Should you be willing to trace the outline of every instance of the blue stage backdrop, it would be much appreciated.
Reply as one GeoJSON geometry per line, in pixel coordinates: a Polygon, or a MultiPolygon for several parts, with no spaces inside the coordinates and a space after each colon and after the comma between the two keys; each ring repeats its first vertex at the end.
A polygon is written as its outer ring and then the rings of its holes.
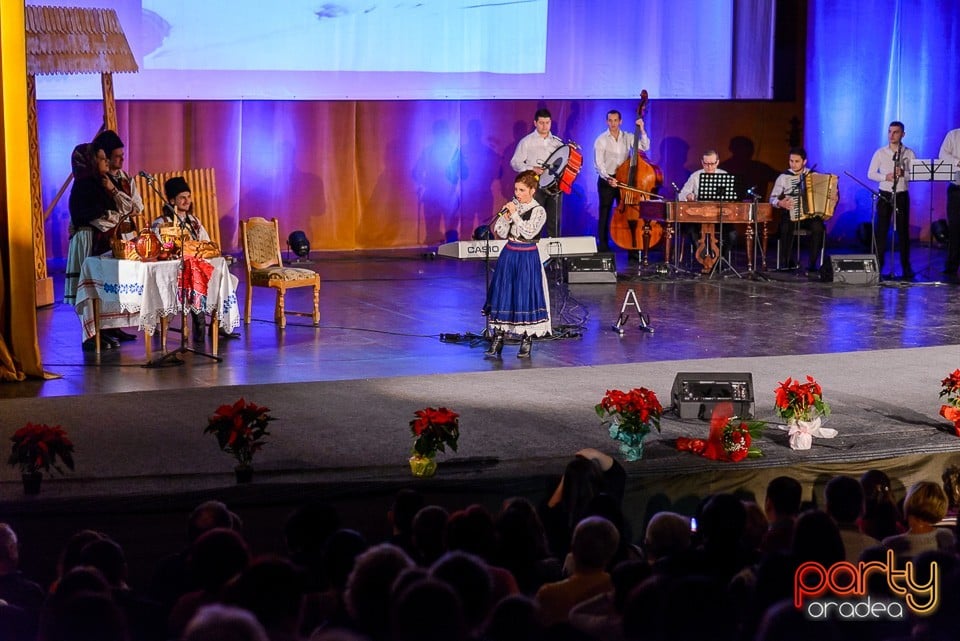
{"type": "MultiPolygon", "coordinates": [[[[897,119],[905,124],[904,144],[914,149],[918,159],[935,158],[947,131],[960,127],[960,65],[956,56],[960,48],[960,4],[951,0],[889,0],[878,2],[809,2],[806,98],[806,141],[810,164],[817,164],[817,170],[840,175],[840,204],[831,226],[831,236],[837,239],[855,239],[858,224],[871,220],[872,194],[843,174],[846,170],[876,190],[877,184],[865,179],[873,152],[887,143],[886,133],[889,122],[897,119]]],[[[923,184],[911,184],[911,237],[928,237],[930,219],[945,218],[945,183],[923,184]]]]}

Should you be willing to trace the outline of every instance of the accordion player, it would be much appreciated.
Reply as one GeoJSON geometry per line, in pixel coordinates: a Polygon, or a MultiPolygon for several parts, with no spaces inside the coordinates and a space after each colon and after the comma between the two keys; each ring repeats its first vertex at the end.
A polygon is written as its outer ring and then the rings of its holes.
{"type": "MultiPolygon", "coordinates": [[[[824,218],[828,217],[823,212],[817,215],[817,205],[810,203],[808,188],[813,181],[809,180],[813,174],[807,168],[807,154],[803,148],[795,147],[788,152],[788,170],[778,176],[771,194],[770,203],[781,210],[781,219],[779,227],[778,256],[778,266],[784,266],[788,269],[796,269],[800,263],[801,251],[799,236],[805,233],[810,236],[807,259],[807,271],[818,272],[818,264],[822,259],[824,235],[824,218]]],[[[830,215],[834,212],[831,206],[830,215]]]]}

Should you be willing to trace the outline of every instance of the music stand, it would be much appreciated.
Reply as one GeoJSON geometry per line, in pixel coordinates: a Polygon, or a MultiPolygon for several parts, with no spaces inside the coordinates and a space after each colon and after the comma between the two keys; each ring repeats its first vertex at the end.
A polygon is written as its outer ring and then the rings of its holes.
{"type": "MultiPolygon", "coordinates": [[[[949,182],[954,180],[954,166],[951,161],[939,159],[914,159],[909,169],[909,182],[949,182]]],[[[932,191],[933,187],[931,184],[931,195],[929,201],[929,225],[928,229],[932,229],[933,219],[933,196],[932,191]]],[[[929,248],[933,247],[933,235],[931,231],[929,248]]]]}
{"type": "Polygon", "coordinates": [[[736,177],[733,173],[701,173],[698,180],[697,201],[712,201],[718,203],[718,239],[719,259],[713,266],[710,276],[717,272],[718,265],[724,263],[738,278],[742,277],[724,256],[723,207],[724,202],[737,202],[736,183],[736,177]]]}

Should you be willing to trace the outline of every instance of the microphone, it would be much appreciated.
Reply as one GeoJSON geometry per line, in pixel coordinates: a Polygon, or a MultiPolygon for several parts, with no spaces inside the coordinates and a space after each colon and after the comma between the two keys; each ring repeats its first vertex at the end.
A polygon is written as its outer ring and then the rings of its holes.
{"type": "Polygon", "coordinates": [[[752,197],[760,199],[759,198],[761,197],[754,191],[756,187],[755,185],[746,190],[746,194],[752,197]]]}
{"type": "Polygon", "coordinates": [[[142,170],[137,174],[141,177],[147,180],[148,184],[152,184],[154,182],[155,178],[149,174],[142,170]]]}
{"type": "MultiPolygon", "coordinates": [[[[506,204],[498,213],[497,215],[500,216],[508,215],[510,213],[509,209],[506,204]]],[[[510,201],[513,203],[519,208],[519,202],[515,197],[510,201]]]]}

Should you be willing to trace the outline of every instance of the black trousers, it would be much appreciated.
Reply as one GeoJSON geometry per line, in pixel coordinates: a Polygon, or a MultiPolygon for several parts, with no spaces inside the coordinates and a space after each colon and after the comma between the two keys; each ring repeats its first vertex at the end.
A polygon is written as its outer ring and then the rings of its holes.
{"type": "MultiPolygon", "coordinates": [[[[817,268],[817,263],[823,248],[825,232],[825,225],[823,219],[818,217],[813,217],[800,221],[799,227],[810,231],[810,244],[808,258],[808,268],[812,270],[817,268]]],[[[795,231],[797,227],[797,221],[790,220],[790,211],[780,209],[781,215],[779,230],[781,257],[789,266],[793,256],[793,245],[795,238],[795,231]]]]}
{"type": "Polygon", "coordinates": [[[610,225],[614,203],[619,203],[620,195],[619,189],[610,186],[608,182],[602,177],[598,177],[597,185],[599,200],[598,227],[598,252],[610,252],[610,225]]]}
{"type": "Polygon", "coordinates": [[[948,228],[948,249],[947,258],[945,266],[945,272],[949,274],[956,274],[960,265],[960,185],[950,184],[947,189],[947,204],[946,204],[948,228]]]}
{"type": "MultiPolygon", "coordinates": [[[[912,273],[909,254],[910,249],[909,226],[909,192],[903,191],[896,194],[897,215],[896,220],[896,237],[902,270],[904,274],[912,273]]],[[[878,265],[882,273],[885,262],[888,238],[893,211],[891,192],[880,191],[881,196],[877,203],[877,216],[875,234],[877,253],[878,265]]]]}

